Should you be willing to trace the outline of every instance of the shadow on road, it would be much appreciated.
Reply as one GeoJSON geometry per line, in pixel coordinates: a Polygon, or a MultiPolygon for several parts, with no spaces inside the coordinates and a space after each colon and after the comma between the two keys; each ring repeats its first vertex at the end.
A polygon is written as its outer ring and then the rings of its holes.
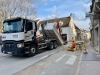
{"type": "MultiPolygon", "coordinates": [[[[27,56],[28,55],[13,55],[9,54],[5,54],[3,55],[7,55],[2,57],[11,58],[21,59],[26,58],[32,58],[27,56]]],[[[35,54],[37,55],[44,52],[49,51],[51,50],[44,49],[40,49],[42,50],[37,50],[39,51],[35,54]]],[[[32,57],[34,57],[33,55],[32,57]]]]}

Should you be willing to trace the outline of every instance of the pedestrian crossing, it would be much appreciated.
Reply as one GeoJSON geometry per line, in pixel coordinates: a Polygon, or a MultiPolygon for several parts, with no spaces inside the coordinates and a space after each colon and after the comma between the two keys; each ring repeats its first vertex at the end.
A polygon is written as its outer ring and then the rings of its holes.
{"type": "Polygon", "coordinates": [[[74,55],[70,55],[64,54],[62,55],[50,65],[43,71],[38,75],[70,75],[71,74],[71,70],[77,58],[78,57],[74,55]]]}
{"type": "Polygon", "coordinates": [[[78,56],[73,56],[75,55],[71,56],[70,57],[67,61],[66,64],[73,65],[77,57],[78,56]]]}
{"type": "Polygon", "coordinates": [[[54,62],[59,62],[60,60],[66,56],[66,54],[63,55],[54,62]]]}

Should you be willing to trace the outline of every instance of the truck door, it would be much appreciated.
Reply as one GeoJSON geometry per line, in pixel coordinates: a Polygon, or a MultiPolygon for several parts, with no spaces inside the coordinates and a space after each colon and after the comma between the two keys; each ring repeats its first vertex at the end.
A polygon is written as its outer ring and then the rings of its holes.
{"type": "Polygon", "coordinates": [[[25,32],[26,41],[31,41],[33,36],[34,36],[33,23],[28,21],[27,23],[26,21],[25,32]]]}

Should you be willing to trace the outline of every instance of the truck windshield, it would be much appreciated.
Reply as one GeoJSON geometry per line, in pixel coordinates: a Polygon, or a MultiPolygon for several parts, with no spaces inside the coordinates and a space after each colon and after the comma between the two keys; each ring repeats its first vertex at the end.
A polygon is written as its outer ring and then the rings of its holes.
{"type": "Polygon", "coordinates": [[[22,32],[23,30],[23,20],[11,20],[13,21],[8,21],[4,22],[3,33],[11,33],[22,32]]]}

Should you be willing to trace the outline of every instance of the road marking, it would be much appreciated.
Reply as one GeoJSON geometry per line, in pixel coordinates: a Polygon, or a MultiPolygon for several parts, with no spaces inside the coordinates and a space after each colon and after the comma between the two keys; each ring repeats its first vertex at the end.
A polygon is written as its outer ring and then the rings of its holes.
{"type": "Polygon", "coordinates": [[[80,66],[82,57],[83,51],[80,56],[79,61],[77,67],[75,74],[75,75],[79,75],[80,66]]]}
{"type": "Polygon", "coordinates": [[[42,57],[39,59],[43,59],[48,57],[50,55],[47,55],[42,57]]]}
{"type": "Polygon", "coordinates": [[[66,54],[63,55],[54,62],[59,62],[60,60],[66,56],[66,54]]]}
{"type": "Polygon", "coordinates": [[[55,54],[55,52],[50,54],[53,54],[51,55],[55,54]]]}
{"type": "Polygon", "coordinates": [[[72,55],[67,61],[65,64],[68,64],[73,65],[77,57],[77,56],[72,55]]]}

